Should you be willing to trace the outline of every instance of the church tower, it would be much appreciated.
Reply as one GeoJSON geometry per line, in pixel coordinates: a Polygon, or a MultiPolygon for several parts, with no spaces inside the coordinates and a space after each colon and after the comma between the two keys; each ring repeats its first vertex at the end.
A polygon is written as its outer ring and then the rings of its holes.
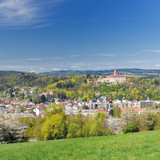
{"type": "Polygon", "coordinates": [[[116,68],[114,68],[114,75],[116,75],[116,68]]]}

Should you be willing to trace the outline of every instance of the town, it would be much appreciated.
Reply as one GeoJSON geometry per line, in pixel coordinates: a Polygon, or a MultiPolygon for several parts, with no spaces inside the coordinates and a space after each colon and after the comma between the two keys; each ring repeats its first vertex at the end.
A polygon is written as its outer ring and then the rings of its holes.
{"type": "MultiPolygon", "coordinates": [[[[114,108],[117,107],[121,109],[122,112],[125,108],[130,108],[134,111],[138,113],[140,113],[144,111],[148,108],[150,108],[157,112],[160,111],[159,106],[160,108],[160,100],[149,100],[149,97],[147,100],[139,101],[135,100],[131,101],[126,99],[125,97],[121,100],[114,100],[112,101],[111,99],[107,100],[105,96],[103,96],[98,99],[91,100],[88,102],[84,102],[72,101],[64,100],[66,101],[55,99],[55,103],[58,104],[62,105],[65,109],[65,113],[68,115],[75,115],[81,110],[83,115],[85,116],[88,114],[93,114],[98,111],[99,112],[108,112],[114,108]]],[[[14,116],[21,117],[26,117],[41,116],[43,117],[45,113],[45,109],[50,105],[50,103],[46,103],[36,104],[32,102],[27,101],[23,101],[19,99],[15,99],[15,100],[9,102],[7,98],[1,98],[0,101],[0,112],[5,113],[10,113],[14,116]]]]}
{"type": "MultiPolygon", "coordinates": [[[[124,96],[120,99],[109,99],[108,100],[106,96],[100,96],[100,93],[94,93],[98,96],[96,97],[98,98],[87,101],[77,100],[62,100],[58,98],[54,98],[54,94],[53,91],[49,91],[51,92],[43,92],[39,94],[39,96],[42,101],[42,103],[34,103],[34,102],[29,100],[29,99],[22,100],[21,98],[15,98],[11,100],[8,99],[10,98],[0,98],[0,112],[7,113],[9,113],[16,117],[31,117],[42,116],[42,118],[45,114],[45,110],[50,104],[54,103],[59,104],[64,107],[66,115],[76,115],[81,110],[82,114],[85,116],[89,114],[93,115],[96,112],[108,112],[108,113],[115,108],[119,108],[122,112],[126,109],[124,108],[130,108],[137,113],[140,113],[144,111],[148,108],[149,108],[155,111],[159,112],[160,104],[160,100],[149,100],[150,96],[143,100],[144,99],[138,100],[129,100],[124,96]]],[[[117,74],[116,68],[114,68],[114,74],[109,76],[104,77],[100,76],[95,82],[92,81],[92,79],[87,79],[87,83],[105,83],[109,86],[117,84],[122,84],[126,82],[129,76],[125,75],[121,75],[117,74]]],[[[19,88],[12,92],[12,96],[15,96],[17,91],[20,91],[21,94],[24,99],[24,96],[31,95],[35,93],[37,89],[33,87],[28,87],[27,89],[23,88],[19,89],[19,88]]],[[[11,89],[9,88],[5,91],[9,93],[10,93],[11,89]]]]}

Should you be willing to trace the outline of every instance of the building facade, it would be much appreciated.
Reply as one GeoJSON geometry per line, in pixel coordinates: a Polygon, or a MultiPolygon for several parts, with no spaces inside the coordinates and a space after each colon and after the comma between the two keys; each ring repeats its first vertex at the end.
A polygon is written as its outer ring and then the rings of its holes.
{"type": "Polygon", "coordinates": [[[122,83],[126,82],[126,81],[127,76],[125,75],[117,75],[117,72],[115,67],[114,69],[114,74],[109,76],[103,77],[99,77],[97,81],[97,82],[101,82],[101,83],[105,82],[112,85],[113,84],[122,83]]]}

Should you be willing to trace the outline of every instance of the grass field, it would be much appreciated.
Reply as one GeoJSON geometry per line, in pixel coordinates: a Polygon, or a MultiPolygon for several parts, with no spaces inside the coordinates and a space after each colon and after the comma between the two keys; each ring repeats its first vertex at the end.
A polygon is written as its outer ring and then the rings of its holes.
{"type": "Polygon", "coordinates": [[[59,140],[51,141],[32,142],[28,143],[10,144],[4,145],[0,145],[0,160],[19,160],[23,159],[32,160],[69,160],[81,160],[79,159],[86,160],[129,160],[127,159],[134,160],[160,160],[160,131],[147,131],[149,132],[133,133],[135,134],[118,135],[103,137],[80,138],[74,139],[59,140]]]}

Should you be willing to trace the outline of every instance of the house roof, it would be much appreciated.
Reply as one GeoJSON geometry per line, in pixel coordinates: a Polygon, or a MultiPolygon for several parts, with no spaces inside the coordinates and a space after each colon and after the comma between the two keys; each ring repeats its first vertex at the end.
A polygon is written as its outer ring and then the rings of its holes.
{"type": "Polygon", "coordinates": [[[38,107],[39,110],[44,110],[44,108],[38,107]]]}
{"type": "MultiPolygon", "coordinates": [[[[131,110],[137,112],[141,112],[147,110],[144,108],[130,108],[131,110]]],[[[127,109],[128,108],[120,108],[121,111],[123,111],[127,109]]]]}
{"type": "Polygon", "coordinates": [[[41,94],[50,94],[48,92],[44,92],[41,94]]]}
{"type": "Polygon", "coordinates": [[[98,109],[98,112],[108,112],[106,110],[102,109],[98,109]]]}
{"type": "Polygon", "coordinates": [[[97,100],[95,99],[93,100],[91,101],[93,102],[97,102],[97,100]]]}
{"type": "Polygon", "coordinates": [[[119,77],[126,77],[126,75],[109,75],[111,76],[107,76],[106,78],[110,78],[119,77]]]}

